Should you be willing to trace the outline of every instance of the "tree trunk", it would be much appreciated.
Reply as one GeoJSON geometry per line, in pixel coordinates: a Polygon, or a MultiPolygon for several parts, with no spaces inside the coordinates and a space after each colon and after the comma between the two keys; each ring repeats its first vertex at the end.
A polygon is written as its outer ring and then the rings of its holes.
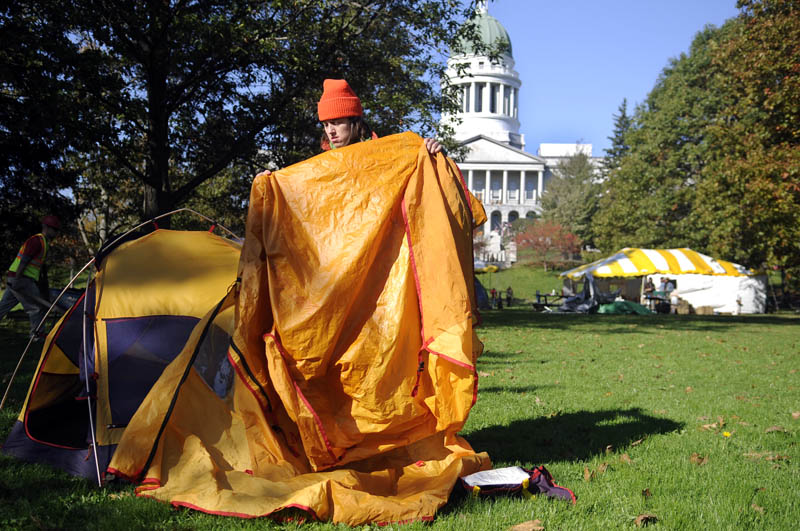
{"type": "MultiPolygon", "coordinates": [[[[144,184],[144,203],[143,208],[144,220],[149,220],[170,210],[172,206],[168,195],[148,184],[144,184]]],[[[166,217],[158,219],[158,225],[163,228],[168,228],[171,226],[170,217],[166,217]]]]}
{"type": "MultiPolygon", "coordinates": [[[[169,57],[170,53],[164,35],[169,22],[169,9],[159,3],[153,3],[150,8],[153,22],[149,29],[147,41],[142,44],[143,50],[147,55],[147,64],[146,79],[148,107],[148,154],[146,166],[147,177],[144,190],[144,219],[151,219],[171,209],[171,187],[169,170],[170,154],[168,88],[169,57]]],[[[158,221],[160,226],[169,227],[169,217],[158,221]]]]}

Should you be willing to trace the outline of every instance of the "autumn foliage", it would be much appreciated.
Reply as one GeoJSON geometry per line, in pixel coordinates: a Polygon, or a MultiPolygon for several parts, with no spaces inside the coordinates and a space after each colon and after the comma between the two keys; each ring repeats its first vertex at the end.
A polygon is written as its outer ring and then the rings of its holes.
{"type": "Polygon", "coordinates": [[[528,250],[533,256],[533,261],[541,263],[546,271],[549,265],[563,263],[571,260],[573,256],[579,252],[581,243],[578,237],[556,221],[536,220],[521,228],[514,237],[519,250],[528,250]]]}

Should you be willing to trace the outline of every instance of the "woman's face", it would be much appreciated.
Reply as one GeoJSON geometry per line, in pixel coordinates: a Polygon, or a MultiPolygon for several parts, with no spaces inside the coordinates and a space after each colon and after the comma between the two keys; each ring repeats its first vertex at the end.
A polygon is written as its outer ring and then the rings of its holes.
{"type": "Polygon", "coordinates": [[[351,138],[353,130],[352,124],[349,118],[339,118],[331,120],[324,121],[323,126],[329,142],[332,147],[338,148],[349,145],[353,139],[351,138]]]}

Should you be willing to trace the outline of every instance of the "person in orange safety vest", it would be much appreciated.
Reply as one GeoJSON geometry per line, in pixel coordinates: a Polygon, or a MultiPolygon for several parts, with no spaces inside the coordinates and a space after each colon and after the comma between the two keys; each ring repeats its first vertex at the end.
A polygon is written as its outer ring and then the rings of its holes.
{"type": "Polygon", "coordinates": [[[40,278],[41,270],[47,256],[49,243],[56,235],[61,226],[59,218],[53,215],[47,215],[42,220],[42,231],[28,238],[20,248],[15,259],[9,267],[6,275],[7,287],[0,301],[0,320],[2,320],[10,310],[20,303],[29,316],[31,333],[33,334],[44,316],[45,310],[35,299],[42,298],[37,284],[40,278]]]}

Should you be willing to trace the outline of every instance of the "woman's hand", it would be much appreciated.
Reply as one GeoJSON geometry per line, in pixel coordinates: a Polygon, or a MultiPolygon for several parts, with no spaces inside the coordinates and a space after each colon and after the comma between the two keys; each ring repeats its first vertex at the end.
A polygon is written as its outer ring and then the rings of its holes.
{"type": "Polygon", "coordinates": [[[270,170],[264,170],[264,171],[257,174],[256,177],[257,178],[262,176],[269,177],[273,172],[270,170]]]}
{"type": "Polygon", "coordinates": [[[425,146],[428,152],[432,155],[443,151],[441,144],[433,138],[425,138],[424,141],[425,146]]]}

